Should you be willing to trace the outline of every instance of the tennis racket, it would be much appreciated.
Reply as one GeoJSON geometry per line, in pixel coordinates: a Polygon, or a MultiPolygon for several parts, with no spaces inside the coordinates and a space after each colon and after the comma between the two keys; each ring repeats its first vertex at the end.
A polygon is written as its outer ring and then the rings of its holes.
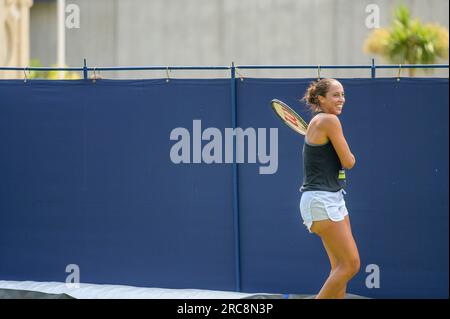
{"type": "Polygon", "coordinates": [[[271,100],[271,106],[275,113],[285,124],[298,133],[302,135],[306,135],[306,130],[307,132],[308,125],[295,111],[282,101],[275,99],[271,100]]]}

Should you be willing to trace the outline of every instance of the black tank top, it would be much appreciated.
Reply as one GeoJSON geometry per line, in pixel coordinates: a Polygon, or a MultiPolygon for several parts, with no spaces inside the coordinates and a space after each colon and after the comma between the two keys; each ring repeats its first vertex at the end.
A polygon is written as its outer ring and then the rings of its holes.
{"type": "Polygon", "coordinates": [[[331,142],[321,145],[312,145],[308,144],[305,136],[305,142],[303,148],[303,184],[300,189],[301,192],[317,190],[323,191],[336,192],[345,187],[346,183],[345,172],[342,168],[339,158],[331,142]]]}

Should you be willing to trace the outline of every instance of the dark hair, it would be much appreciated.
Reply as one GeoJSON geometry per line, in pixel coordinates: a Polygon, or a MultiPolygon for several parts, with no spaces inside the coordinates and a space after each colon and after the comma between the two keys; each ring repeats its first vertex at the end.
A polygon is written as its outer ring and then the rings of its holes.
{"type": "Polygon", "coordinates": [[[318,112],[320,109],[320,103],[318,97],[319,96],[325,97],[330,87],[333,82],[337,82],[337,80],[330,78],[324,78],[317,81],[311,82],[302,99],[310,109],[313,112],[318,112]]]}

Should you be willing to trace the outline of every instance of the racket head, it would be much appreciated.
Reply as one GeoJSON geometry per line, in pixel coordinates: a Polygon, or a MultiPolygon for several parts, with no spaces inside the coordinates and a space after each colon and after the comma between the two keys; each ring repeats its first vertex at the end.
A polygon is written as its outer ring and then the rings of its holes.
{"type": "Polygon", "coordinates": [[[302,135],[306,135],[307,127],[308,129],[308,124],[291,108],[285,103],[277,99],[273,99],[271,102],[271,106],[275,113],[285,124],[298,133],[302,135]]]}

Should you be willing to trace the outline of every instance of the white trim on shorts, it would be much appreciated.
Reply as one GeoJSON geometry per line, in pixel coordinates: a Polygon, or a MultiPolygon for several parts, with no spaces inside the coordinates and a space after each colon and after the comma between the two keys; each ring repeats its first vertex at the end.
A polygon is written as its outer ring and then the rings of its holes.
{"type": "Polygon", "coordinates": [[[306,191],[302,193],[300,204],[300,210],[304,225],[305,225],[311,234],[311,227],[314,221],[324,220],[329,219],[335,222],[342,221],[347,214],[348,216],[348,211],[346,207],[344,198],[345,190],[343,189],[336,192],[320,191],[306,191]]]}

